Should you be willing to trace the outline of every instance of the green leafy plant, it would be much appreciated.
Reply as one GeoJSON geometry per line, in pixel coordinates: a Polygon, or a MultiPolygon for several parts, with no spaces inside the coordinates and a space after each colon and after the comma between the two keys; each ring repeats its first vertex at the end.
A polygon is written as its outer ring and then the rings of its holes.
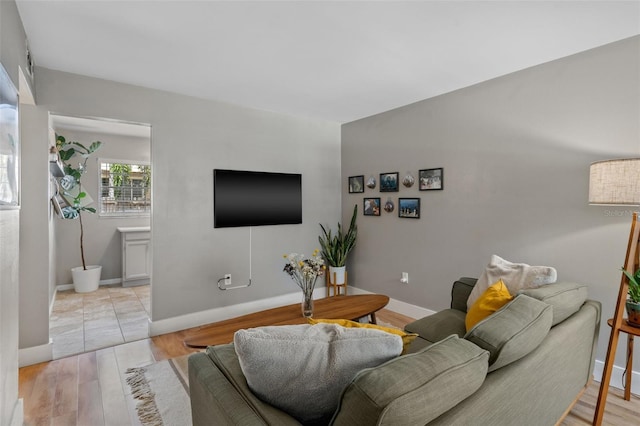
{"type": "Polygon", "coordinates": [[[640,303],[640,268],[633,275],[623,268],[620,269],[624,273],[628,280],[628,294],[631,301],[635,303],[640,303]]]}
{"type": "Polygon", "coordinates": [[[130,164],[114,163],[110,165],[110,171],[113,176],[114,198],[119,199],[122,192],[121,186],[130,184],[130,174],[132,169],[130,164]]]}
{"type": "Polygon", "coordinates": [[[318,236],[322,255],[330,266],[337,267],[345,266],[347,257],[355,245],[357,237],[357,227],[356,223],[357,213],[357,205],[355,205],[349,228],[345,233],[340,223],[338,223],[337,233],[333,234],[330,228],[328,231],[321,223],[322,235],[318,236]]]}
{"type": "Polygon", "coordinates": [[[87,161],[91,154],[101,147],[102,142],[98,141],[92,142],[90,146],[86,148],[83,144],[73,141],[68,143],[62,135],[56,135],[56,147],[60,158],[64,164],[64,170],[65,176],[60,179],[60,185],[62,189],[62,196],[70,204],[62,208],[62,214],[65,219],[79,219],[80,227],[80,249],[83,269],[87,270],[85,259],[83,240],[84,236],[84,231],[82,219],[82,212],[96,213],[96,209],[92,207],[88,207],[86,202],[87,193],[83,190],[81,182],[82,175],[87,171],[86,167],[87,161]],[[82,161],[78,163],[77,168],[72,165],[71,160],[76,156],[80,157],[82,161]]]}

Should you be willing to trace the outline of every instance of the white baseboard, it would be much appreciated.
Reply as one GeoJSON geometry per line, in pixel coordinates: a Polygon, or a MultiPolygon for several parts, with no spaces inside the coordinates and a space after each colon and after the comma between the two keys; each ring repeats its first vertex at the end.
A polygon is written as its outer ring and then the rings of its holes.
{"type": "MultiPolygon", "coordinates": [[[[409,317],[419,319],[433,314],[437,312],[415,305],[411,304],[391,298],[388,304],[385,308],[398,313],[405,315],[409,317]]],[[[375,294],[369,291],[349,286],[349,294],[375,294]]]]}
{"type": "MultiPolygon", "coordinates": [[[[624,389],[624,384],[623,380],[624,368],[614,365],[609,385],[619,389],[624,389]]],[[[640,372],[632,371],[631,392],[636,395],[640,395],[640,372]]],[[[595,381],[601,382],[604,369],[604,362],[599,360],[595,361],[593,376],[595,381]]]]}
{"type": "Polygon", "coordinates": [[[53,359],[52,345],[52,341],[50,338],[49,343],[42,345],[20,349],[18,353],[18,360],[20,368],[26,366],[49,361],[53,359]]]}
{"type": "Polygon", "coordinates": [[[69,290],[73,290],[74,289],[74,285],[72,284],[61,284],[56,286],[56,292],[61,291],[69,290]]]}
{"type": "Polygon", "coordinates": [[[113,279],[101,280],[99,284],[100,285],[107,285],[120,284],[122,283],[122,279],[120,278],[115,278],[113,279]]]}
{"type": "Polygon", "coordinates": [[[24,403],[22,398],[17,400],[12,414],[10,426],[22,426],[24,422],[24,403]]]}
{"type": "MultiPolygon", "coordinates": [[[[99,283],[100,286],[107,285],[119,284],[123,283],[121,278],[117,278],[113,279],[101,280],[99,283]]],[[[74,286],[72,282],[71,284],[60,284],[56,286],[56,292],[58,291],[73,290],[74,286]]]]}

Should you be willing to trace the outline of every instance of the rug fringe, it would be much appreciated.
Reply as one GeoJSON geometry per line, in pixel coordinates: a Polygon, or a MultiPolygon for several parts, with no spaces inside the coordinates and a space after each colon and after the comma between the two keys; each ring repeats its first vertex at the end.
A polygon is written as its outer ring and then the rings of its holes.
{"type": "Polygon", "coordinates": [[[130,386],[132,395],[135,399],[140,401],[136,405],[136,412],[143,426],[163,426],[162,418],[155,402],[155,394],[152,390],[145,376],[145,367],[138,367],[136,368],[130,368],[126,370],[126,383],[130,386]]]}

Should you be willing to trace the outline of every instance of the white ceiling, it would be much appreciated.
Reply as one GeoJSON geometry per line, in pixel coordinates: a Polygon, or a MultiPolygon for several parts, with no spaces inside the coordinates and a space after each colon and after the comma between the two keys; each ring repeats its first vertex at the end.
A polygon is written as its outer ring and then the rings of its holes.
{"type": "Polygon", "coordinates": [[[259,1],[96,1],[16,0],[36,64],[43,67],[273,111],[319,118],[344,123],[368,116],[628,37],[640,34],[640,1],[259,1]]]}

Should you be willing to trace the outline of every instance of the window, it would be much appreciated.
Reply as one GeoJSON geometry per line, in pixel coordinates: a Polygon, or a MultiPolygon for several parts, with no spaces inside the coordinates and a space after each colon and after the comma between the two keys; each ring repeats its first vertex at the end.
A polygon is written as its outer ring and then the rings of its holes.
{"type": "Polygon", "coordinates": [[[120,160],[112,160],[100,159],[100,165],[99,212],[101,216],[146,216],[150,214],[151,202],[151,169],[149,163],[120,160]]]}

